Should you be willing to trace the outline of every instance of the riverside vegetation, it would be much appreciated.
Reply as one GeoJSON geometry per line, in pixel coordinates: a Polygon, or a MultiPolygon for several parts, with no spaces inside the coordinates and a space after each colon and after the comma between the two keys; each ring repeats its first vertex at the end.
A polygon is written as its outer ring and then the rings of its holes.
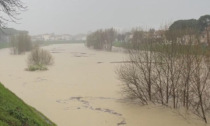
{"type": "Polygon", "coordinates": [[[39,47],[35,47],[31,52],[28,57],[28,66],[27,70],[31,71],[42,70],[40,71],[45,70],[47,70],[47,65],[52,65],[53,63],[53,58],[49,51],[43,50],[45,49],[40,49],[39,47]]]}
{"type": "MultiPolygon", "coordinates": [[[[129,33],[119,34],[119,33],[115,36],[113,32],[111,36],[116,37],[108,44],[112,46],[113,41],[119,41],[114,45],[120,46],[121,42],[122,47],[126,48],[129,54],[129,62],[126,62],[118,68],[116,72],[122,83],[122,94],[130,99],[139,101],[141,105],[158,104],[176,109],[184,108],[188,112],[193,113],[202,119],[206,123],[208,122],[207,118],[210,111],[210,63],[210,42],[209,36],[210,18],[209,14],[201,17],[197,20],[194,19],[190,20],[180,20],[175,22],[168,28],[157,31],[151,28],[148,32],[141,29],[135,29],[129,33]]],[[[90,47],[90,42],[94,40],[93,47],[97,49],[103,49],[106,47],[107,39],[102,29],[88,35],[87,46],[90,47]]]]}
{"type": "Polygon", "coordinates": [[[152,48],[152,42],[147,39],[143,45],[146,48],[143,51],[135,46],[135,48],[129,49],[129,57],[130,63],[126,63],[121,66],[117,71],[119,78],[122,82],[123,86],[123,91],[125,95],[132,99],[137,99],[143,105],[148,105],[149,103],[160,104],[174,108],[174,109],[183,108],[183,107],[188,111],[192,112],[201,118],[207,123],[207,115],[210,106],[209,101],[210,90],[209,89],[210,84],[209,75],[210,75],[209,52],[201,49],[199,46],[192,46],[188,44],[189,48],[173,48],[178,45],[177,40],[173,40],[172,43],[166,46],[164,44],[160,44],[162,48],[152,48]]]}

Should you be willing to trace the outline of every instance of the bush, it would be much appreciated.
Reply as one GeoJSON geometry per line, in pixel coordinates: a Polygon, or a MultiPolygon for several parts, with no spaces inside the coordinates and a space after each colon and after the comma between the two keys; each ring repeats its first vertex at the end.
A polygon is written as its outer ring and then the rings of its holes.
{"type": "Polygon", "coordinates": [[[37,47],[29,54],[28,59],[28,69],[26,69],[30,71],[43,70],[47,70],[47,67],[45,66],[52,65],[53,63],[53,58],[51,54],[49,54],[51,53],[43,49],[41,49],[38,47],[37,47]]]}

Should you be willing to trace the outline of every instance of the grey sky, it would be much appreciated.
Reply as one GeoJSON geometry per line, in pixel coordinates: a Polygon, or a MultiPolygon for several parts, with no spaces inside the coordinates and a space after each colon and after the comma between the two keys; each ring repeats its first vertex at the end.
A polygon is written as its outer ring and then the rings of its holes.
{"type": "Polygon", "coordinates": [[[86,33],[101,28],[106,28],[113,27],[123,29],[127,29],[138,26],[143,27],[149,28],[151,27],[158,28],[166,23],[169,23],[175,20],[180,19],[199,18],[201,15],[210,14],[210,0],[23,0],[28,7],[28,11],[22,13],[18,18],[23,18],[17,22],[21,24],[16,24],[12,23],[8,24],[8,27],[13,27],[17,29],[24,30],[28,30],[32,35],[36,34],[51,33],[61,34],[66,33],[71,34],[86,33]]]}

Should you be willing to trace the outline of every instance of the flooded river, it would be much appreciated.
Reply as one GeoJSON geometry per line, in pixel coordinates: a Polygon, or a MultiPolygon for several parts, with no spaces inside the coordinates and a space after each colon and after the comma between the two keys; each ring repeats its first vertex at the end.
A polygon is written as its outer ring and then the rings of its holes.
{"type": "Polygon", "coordinates": [[[4,49],[0,50],[0,81],[8,88],[27,103],[34,107],[45,115],[59,126],[201,126],[205,124],[202,121],[196,118],[191,119],[187,117],[185,118],[176,111],[166,108],[150,106],[142,106],[123,100],[120,91],[120,84],[115,73],[115,69],[119,65],[121,61],[126,60],[126,54],[122,52],[107,52],[88,49],[82,44],[62,44],[58,45],[53,45],[45,47],[44,48],[50,51],[54,58],[54,65],[50,66],[48,71],[42,71],[31,72],[25,71],[27,64],[27,54],[15,56],[16,55],[10,55],[9,49],[4,49]]]}

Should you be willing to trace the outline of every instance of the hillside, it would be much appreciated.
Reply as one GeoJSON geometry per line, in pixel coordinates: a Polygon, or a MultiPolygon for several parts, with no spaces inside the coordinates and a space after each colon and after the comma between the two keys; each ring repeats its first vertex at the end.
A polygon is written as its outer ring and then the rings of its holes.
{"type": "Polygon", "coordinates": [[[53,123],[43,115],[31,107],[26,104],[14,94],[7,89],[0,83],[0,126],[55,126],[55,124],[53,123]]]}

